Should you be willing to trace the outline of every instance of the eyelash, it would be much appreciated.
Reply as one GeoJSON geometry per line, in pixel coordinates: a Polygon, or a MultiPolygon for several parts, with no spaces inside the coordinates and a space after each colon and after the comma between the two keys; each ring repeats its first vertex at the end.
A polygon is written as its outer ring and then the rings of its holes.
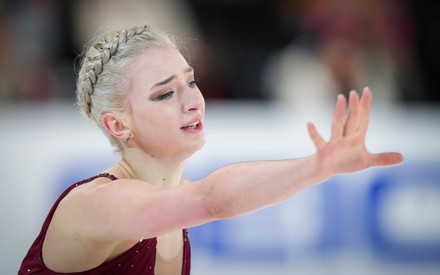
{"type": "Polygon", "coordinates": [[[188,86],[191,88],[195,88],[197,85],[199,81],[199,78],[198,78],[196,79],[195,79],[189,82],[188,86]]]}
{"type": "MultiPolygon", "coordinates": [[[[169,91],[155,98],[154,101],[161,101],[166,100],[172,97],[174,93],[174,91],[169,91]]],[[[196,80],[193,80],[188,83],[188,87],[192,88],[196,88],[198,83],[199,79],[194,79],[196,80]]]]}
{"type": "Polygon", "coordinates": [[[153,102],[154,101],[161,101],[171,98],[174,93],[174,91],[171,91],[167,92],[163,94],[158,96],[159,97],[154,98],[153,102]]]}

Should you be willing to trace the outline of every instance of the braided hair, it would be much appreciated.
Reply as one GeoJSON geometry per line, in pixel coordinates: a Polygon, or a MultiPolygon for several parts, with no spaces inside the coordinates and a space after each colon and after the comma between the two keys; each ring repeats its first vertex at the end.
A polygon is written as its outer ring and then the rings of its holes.
{"type": "Polygon", "coordinates": [[[78,104],[85,115],[97,124],[100,129],[106,134],[112,144],[120,150],[120,141],[116,139],[106,131],[102,124],[102,115],[106,113],[110,112],[124,116],[129,110],[128,103],[124,96],[129,87],[129,75],[131,66],[138,56],[145,52],[149,48],[168,45],[177,46],[176,42],[172,36],[157,30],[152,29],[149,25],[143,25],[120,31],[111,31],[98,35],[91,39],[82,56],[81,68],[78,74],[76,88],[76,92],[78,104]]]}

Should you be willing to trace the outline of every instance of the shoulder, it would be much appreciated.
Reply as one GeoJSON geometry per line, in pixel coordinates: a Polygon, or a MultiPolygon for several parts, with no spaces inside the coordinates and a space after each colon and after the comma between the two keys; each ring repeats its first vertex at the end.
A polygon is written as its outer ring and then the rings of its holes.
{"type": "Polygon", "coordinates": [[[115,227],[117,220],[114,218],[121,215],[120,211],[128,207],[124,207],[131,203],[130,196],[135,196],[135,193],[143,193],[150,192],[148,186],[152,186],[137,180],[114,180],[104,177],[98,177],[87,182],[87,184],[79,184],[69,192],[60,201],[56,208],[47,230],[45,243],[54,246],[61,241],[68,247],[73,245],[96,243],[112,243],[117,239],[105,237],[111,229],[115,227]]]}
{"type": "Polygon", "coordinates": [[[155,187],[143,181],[134,179],[112,179],[104,177],[97,177],[86,184],[82,184],[71,190],[60,202],[58,212],[67,212],[72,215],[77,214],[83,216],[93,213],[93,210],[106,208],[105,207],[113,204],[119,200],[126,198],[130,198],[130,196],[138,196],[153,191],[155,187]]]}

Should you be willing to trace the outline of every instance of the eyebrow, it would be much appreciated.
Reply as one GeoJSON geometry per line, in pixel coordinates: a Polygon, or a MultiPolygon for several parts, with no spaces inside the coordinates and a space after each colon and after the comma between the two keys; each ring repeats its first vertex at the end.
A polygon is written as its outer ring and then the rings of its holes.
{"type": "MultiPolygon", "coordinates": [[[[170,82],[177,77],[175,76],[177,75],[173,75],[165,79],[154,84],[150,89],[152,89],[159,86],[164,85],[170,82]]],[[[194,68],[190,66],[184,70],[184,73],[189,73],[194,71],[194,68]]]]}

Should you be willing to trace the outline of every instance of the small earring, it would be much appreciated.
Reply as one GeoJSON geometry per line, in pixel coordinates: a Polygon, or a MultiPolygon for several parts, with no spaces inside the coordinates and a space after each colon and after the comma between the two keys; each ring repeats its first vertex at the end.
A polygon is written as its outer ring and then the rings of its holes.
{"type": "Polygon", "coordinates": [[[124,140],[124,144],[127,145],[128,144],[131,137],[131,133],[129,133],[129,137],[128,135],[127,139],[124,140]]]}

